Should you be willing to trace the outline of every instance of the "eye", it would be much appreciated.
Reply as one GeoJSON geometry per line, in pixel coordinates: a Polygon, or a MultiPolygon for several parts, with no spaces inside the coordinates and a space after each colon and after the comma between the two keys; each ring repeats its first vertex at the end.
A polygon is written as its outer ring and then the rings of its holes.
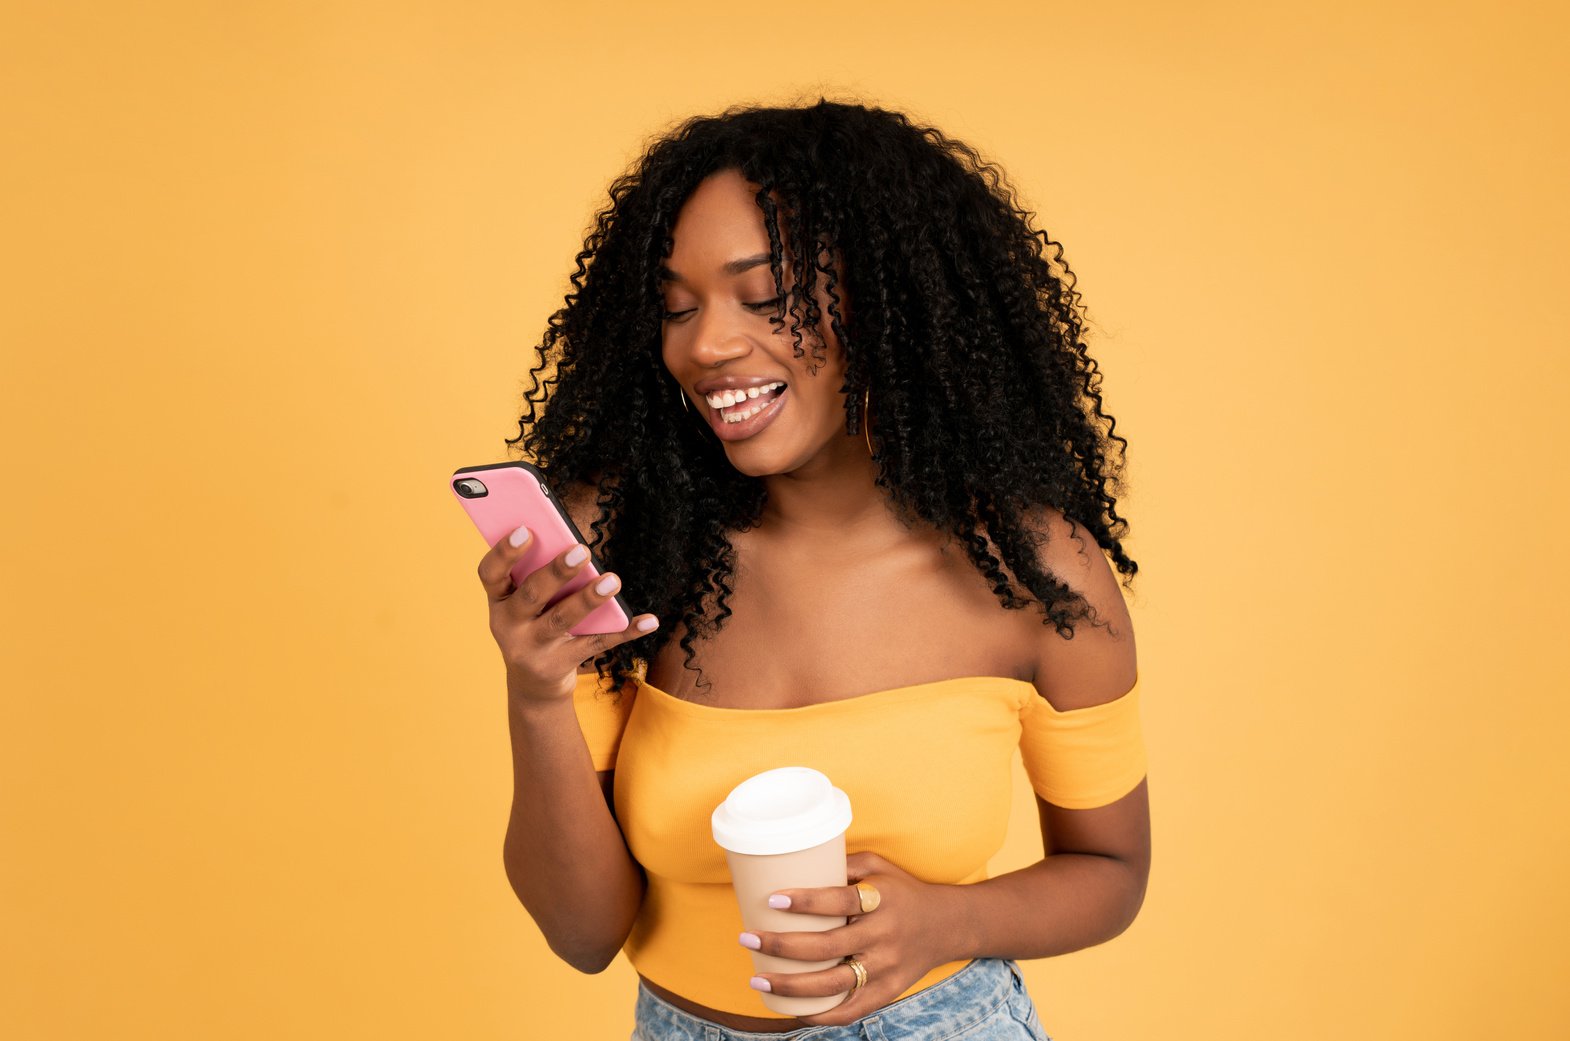
{"type": "Polygon", "coordinates": [[[662,311],[661,315],[662,321],[674,321],[692,313],[692,309],[676,312],[670,312],[662,311]]]}
{"type": "Polygon", "coordinates": [[[779,295],[769,300],[755,303],[749,303],[745,305],[750,308],[757,309],[772,310],[776,309],[782,299],[779,295]]]}

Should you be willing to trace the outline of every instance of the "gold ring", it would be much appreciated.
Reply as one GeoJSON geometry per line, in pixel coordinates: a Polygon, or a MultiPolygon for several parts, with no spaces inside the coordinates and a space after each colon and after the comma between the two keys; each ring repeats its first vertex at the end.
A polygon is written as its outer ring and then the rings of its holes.
{"type": "Polygon", "coordinates": [[[848,956],[844,963],[851,967],[856,977],[856,981],[850,992],[853,994],[866,984],[868,979],[868,975],[864,966],[857,960],[853,957],[848,956]]]}
{"type": "Polygon", "coordinates": [[[865,882],[859,882],[854,886],[858,891],[861,913],[867,913],[873,911],[881,904],[881,894],[872,884],[865,882]]]}

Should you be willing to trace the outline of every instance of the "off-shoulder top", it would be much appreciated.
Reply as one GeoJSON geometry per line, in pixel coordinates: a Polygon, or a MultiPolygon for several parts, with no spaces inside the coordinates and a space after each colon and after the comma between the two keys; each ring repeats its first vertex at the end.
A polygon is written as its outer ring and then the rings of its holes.
{"type": "MultiPolygon", "coordinates": [[[[647,891],[624,950],[636,971],[669,990],[704,1006],[744,1016],[779,1018],[747,983],[753,972],[749,954],[736,940],[743,927],[724,852],[712,839],[710,814],[736,784],[760,771],[793,764],[819,769],[848,794],[854,817],[846,836],[847,852],[874,851],[919,878],[932,883],[970,884],[987,878],[987,861],[1003,846],[1012,802],[1012,756],[1017,746],[1033,790],[1045,801],[1071,810],[1111,804],[1135,788],[1147,771],[1138,710],[1138,683],[1114,701],[1067,711],[1056,710],[1029,681],[995,676],[958,677],[786,709],[735,709],[677,698],[635,677],[615,696],[604,679],[581,674],[573,697],[577,716],[596,770],[614,769],[613,806],[630,851],[646,872],[647,891]]],[[[930,987],[965,966],[964,961],[938,965],[899,997],[930,987]]]]}

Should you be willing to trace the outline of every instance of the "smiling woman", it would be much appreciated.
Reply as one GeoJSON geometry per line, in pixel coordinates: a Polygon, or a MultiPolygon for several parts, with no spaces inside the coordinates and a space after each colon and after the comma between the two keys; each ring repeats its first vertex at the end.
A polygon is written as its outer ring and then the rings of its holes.
{"type": "Polygon", "coordinates": [[[813,1038],[1046,1038],[1015,960],[1065,954],[1117,936],[1140,910],[1149,869],[1149,823],[1133,632],[1117,578],[1136,574],[1117,507],[1123,440],[1112,434],[1063,252],[1015,202],[1001,174],[965,145],[889,110],[823,101],[804,108],[745,108],[683,122],[615,183],[584,249],[566,306],[551,317],[516,440],[545,472],[625,596],[668,623],[656,630],[573,638],[569,628],[616,590],[550,598],[581,567],[563,554],[514,587],[507,575],[522,550],[502,539],[480,566],[508,673],[516,793],[504,849],[508,879],[558,955],[592,973],[624,951],[640,975],[636,1036],[651,1041],[813,1030],[813,1038]],[[854,804],[844,887],[780,889],[769,905],[794,915],[846,917],[831,930],[745,931],[708,815],[741,779],[786,764],[825,772],[854,804]],[[1029,868],[988,879],[986,864],[1005,838],[1013,755],[1021,754],[1040,808],[1044,858],[1029,868]],[[829,1011],[790,1018],[765,1007],[759,995],[848,996],[829,1011]],[[753,971],[753,952],[832,967],[802,972],[753,971]]]}
{"type": "MultiPolygon", "coordinates": [[[[786,335],[781,307],[796,283],[786,274],[780,292],[775,290],[767,230],[755,200],[761,186],[748,182],[736,169],[725,169],[704,180],[686,201],[673,229],[673,251],[658,271],[665,304],[661,359],[682,390],[710,407],[700,411],[725,446],[732,466],[752,476],[795,471],[830,445],[845,455],[850,449],[840,443],[846,408],[841,386],[845,372],[844,350],[831,330],[813,329],[817,345],[827,345],[826,364],[817,366],[786,335]]],[[[830,299],[821,287],[816,303],[820,314],[827,314],[830,299]]],[[[781,249],[788,256],[788,238],[781,249]]]]}

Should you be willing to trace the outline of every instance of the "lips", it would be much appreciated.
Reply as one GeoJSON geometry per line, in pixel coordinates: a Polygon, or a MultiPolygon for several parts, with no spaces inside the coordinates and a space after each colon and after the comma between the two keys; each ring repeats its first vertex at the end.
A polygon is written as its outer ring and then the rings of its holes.
{"type": "Polygon", "coordinates": [[[716,409],[705,404],[704,412],[717,436],[723,441],[729,442],[742,440],[753,436],[769,426],[784,408],[789,388],[782,388],[766,397],[762,396],[756,399],[746,399],[726,408],[716,409]],[[746,412],[761,403],[763,407],[747,419],[736,422],[727,421],[724,417],[725,413],[746,412]]]}

